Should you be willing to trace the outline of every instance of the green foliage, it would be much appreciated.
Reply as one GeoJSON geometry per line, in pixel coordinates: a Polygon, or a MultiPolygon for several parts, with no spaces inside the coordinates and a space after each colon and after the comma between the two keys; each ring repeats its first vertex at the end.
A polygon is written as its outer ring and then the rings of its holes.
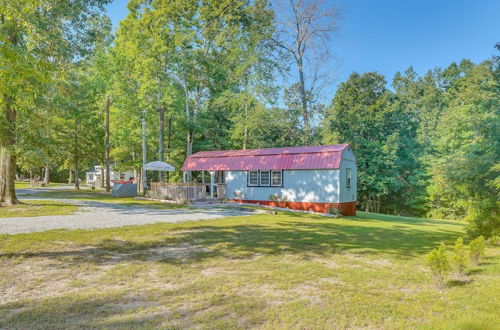
{"type": "Polygon", "coordinates": [[[325,113],[323,143],[350,143],[357,155],[358,171],[358,193],[361,204],[365,211],[379,212],[382,199],[395,193],[399,189],[397,156],[398,148],[398,131],[401,127],[395,126],[397,111],[391,104],[392,97],[390,92],[385,86],[386,82],[383,76],[373,72],[362,74],[354,73],[350,76],[348,81],[340,84],[331,106],[325,113]]]}
{"type": "Polygon", "coordinates": [[[468,260],[467,251],[463,243],[463,240],[460,236],[456,241],[454,246],[453,253],[451,260],[455,270],[458,274],[463,275],[466,268],[468,264],[468,260]]]}
{"type": "Polygon", "coordinates": [[[483,236],[480,236],[470,242],[469,247],[469,254],[470,260],[473,265],[477,265],[484,256],[486,244],[483,236]]]}
{"type": "Polygon", "coordinates": [[[427,255],[426,262],[427,266],[429,267],[434,278],[440,287],[444,282],[444,280],[450,269],[450,262],[447,255],[445,251],[446,247],[444,243],[441,243],[439,247],[433,250],[427,255]]]}

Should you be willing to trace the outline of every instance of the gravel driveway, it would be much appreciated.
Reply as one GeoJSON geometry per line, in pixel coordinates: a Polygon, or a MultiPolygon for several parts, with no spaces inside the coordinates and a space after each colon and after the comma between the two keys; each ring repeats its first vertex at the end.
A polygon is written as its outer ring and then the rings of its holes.
{"type": "MultiPolygon", "coordinates": [[[[22,193],[18,196],[20,200],[27,199],[46,199],[79,205],[81,206],[75,214],[69,215],[63,215],[32,217],[22,217],[0,218],[0,234],[11,234],[35,232],[56,229],[84,229],[118,227],[129,225],[140,225],[161,222],[174,223],[193,220],[205,220],[221,218],[231,216],[240,216],[254,214],[251,210],[246,211],[215,208],[199,209],[154,209],[143,207],[132,207],[116,204],[91,201],[85,201],[65,199],[57,199],[43,198],[32,196],[28,198],[23,198],[22,193]]],[[[27,189],[22,192],[33,194],[31,189],[27,189]]]]}

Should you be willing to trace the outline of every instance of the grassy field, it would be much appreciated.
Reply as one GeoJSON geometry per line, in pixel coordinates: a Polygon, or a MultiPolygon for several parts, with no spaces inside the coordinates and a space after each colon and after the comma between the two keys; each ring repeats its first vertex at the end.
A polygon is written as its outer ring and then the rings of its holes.
{"type": "Polygon", "coordinates": [[[5,207],[0,207],[0,218],[15,217],[31,217],[51,215],[66,215],[71,214],[77,211],[78,207],[74,205],[53,201],[43,200],[31,200],[29,201],[25,201],[21,204],[13,206],[5,207]]]}
{"type": "Polygon", "coordinates": [[[28,197],[38,197],[58,199],[67,199],[87,201],[96,201],[106,203],[110,203],[133,207],[138,207],[136,206],[158,209],[168,209],[185,208],[185,205],[165,203],[147,200],[142,200],[130,197],[128,198],[118,198],[112,197],[111,193],[102,190],[76,189],[56,189],[58,190],[38,192],[35,194],[28,194],[22,195],[28,197]]]}
{"type": "Polygon", "coordinates": [[[500,324],[500,246],[489,246],[484,263],[468,270],[469,282],[449,281],[443,290],[435,287],[424,264],[425,255],[441,241],[450,243],[464,234],[462,223],[387,216],[360,213],[358,217],[335,219],[303,214],[281,213],[276,215],[266,214],[217,220],[128,227],[87,231],[53,231],[38,233],[0,236],[0,327],[13,328],[165,328],[303,328],[403,328],[494,329],[500,324]]]}
{"type": "MultiPolygon", "coordinates": [[[[36,188],[41,188],[40,186],[34,187],[33,188],[30,182],[20,181],[16,181],[15,185],[16,189],[36,188]]],[[[64,184],[59,183],[55,183],[51,182],[50,184],[49,182],[49,187],[57,187],[62,185],[64,184]]]]}

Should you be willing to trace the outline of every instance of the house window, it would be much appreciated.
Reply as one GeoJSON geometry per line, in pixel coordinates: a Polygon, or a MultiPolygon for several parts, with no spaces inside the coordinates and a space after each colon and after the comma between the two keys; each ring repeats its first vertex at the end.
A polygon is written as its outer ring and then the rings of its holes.
{"type": "Polygon", "coordinates": [[[257,186],[266,187],[272,186],[277,187],[281,187],[283,178],[282,170],[251,170],[247,172],[247,182],[248,186],[257,187],[257,186]]]}
{"type": "Polygon", "coordinates": [[[346,184],[347,188],[350,188],[351,186],[351,182],[352,178],[351,173],[351,168],[347,168],[346,171],[346,184]]]}
{"type": "Polygon", "coordinates": [[[257,171],[248,171],[248,186],[258,186],[259,182],[259,172],[257,171]]]}
{"type": "Polygon", "coordinates": [[[270,184],[270,171],[268,170],[261,170],[260,173],[260,186],[269,186],[270,184]]]}
{"type": "Polygon", "coordinates": [[[119,180],[125,180],[125,173],[120,173],[119,176],[119,180]]]}
{"type": "Polygon", "coordinates": [[[272,170],[271,173],[272,178],[270,179],[272,180],[271,183],[272,186],[282,186],[282,171],[280,170],[272,170]]]}

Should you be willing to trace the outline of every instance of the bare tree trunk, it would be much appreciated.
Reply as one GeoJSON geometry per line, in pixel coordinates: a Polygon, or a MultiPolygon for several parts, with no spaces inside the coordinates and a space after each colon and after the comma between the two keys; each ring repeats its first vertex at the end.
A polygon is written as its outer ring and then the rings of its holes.
{"type": "Polygon", "coordinates": [[[111,188],[110,183],[110,98],[108,94],[106,97],[106,118],[105,145],[105,151],[106,173],[106,191],[109,192],[111,188]]]}
{"type": "Polygon", "coordinates": [[[73,172],[71,168],[69,170],[68,184],[71,184],[73,181],[73,172]]]}
{"type": "Polygon", "coordinates": [[[304,75],[303,68],[303,61],[301,57],[300,57],[297,63],[298,67],[299,75],[299,86],[300,90],[302,114],[303,118],[304,126],[304,144],[309,146],[310,140],[310,135],[309,116],[307,100],[307,95],[306,95],[304,75]]]}
{"type": "Polygon", "coordinates": [[[135,182],[137,185],[138,192],[142,191],[140,189],[140,185],[139,181],[138,172],[137,168],[133,168],[133,170],[135,182]]]}
{"type": "Polygon", "coordinates": [[[105,167],[104,163],[105,163],[106,162],[101,163],[100,170],[101,173],[99,181],[100,188],[105,188],[105,167]]]}
{"type": "MultiPolygon", "coordinates": [[[[193,133],[191,129],[191,117],[189,105],[189,93],[188,89],[186,72],[184,72],[184,81],[185,103],[186,118],[187,124],[187,150],[186,155],[189,156],[192,154],[193,138],[193,133]]],[[[192,176],[190,171],[188,171],[186,176],[186,180],[187,182],[191,182],[192,180],[192,176]]]]}
{"type": "MultiPolygon", "coordinates": [[[[171,147],[172,128],[172,115],[169,116],[168,125],[168,129],[167,148],[167,161],[170,161],[171,147]]],[[[166,174],[167,176],[167,182],[169,182],[169,174],[168,170],[166,174]]]]}
{"type": "Polygon", "coordinates": [[[244,108],[244,130],[244,136],[243,145],[243,149],[246,149],[247,147],[248,133],[248,103],[246,98],[245,97],[244,108]]]}
{"type": "Polygon", "coordinates": [[[2,202],[3,203],[5,195],[5,187],[3,175],[4,171],[4,168],[3,163],[4,165],[4,161],[3,152],[4,154],[3,148],[0,148],[0,207],[2,202]]]}
{"type": "MultiPolygon", "coordinates": [[[[164,140],[165,120],[165,109],[166,108],[162,107],[158,110],[159,114],[159,152],[158,150],[159,156],[159,161],[164,161],[164,140]]],[[[163,182],[163,172],[159,170],[158,175],[159,182],[163,182]]]]}
{"type": "Polygon", "coordinates": [[[50,168],[48,164],[45,165],[44,177],[43,181],[44,185],[48,185],[49,184],[50,168]]]}
{"type": "Polygon", "coordinates": [[[79,189],[80,188],[79,183],[79,159],[78,152],[76,152],[75,155],[74,163],[75,169],[75,189],[79,189]]]}

